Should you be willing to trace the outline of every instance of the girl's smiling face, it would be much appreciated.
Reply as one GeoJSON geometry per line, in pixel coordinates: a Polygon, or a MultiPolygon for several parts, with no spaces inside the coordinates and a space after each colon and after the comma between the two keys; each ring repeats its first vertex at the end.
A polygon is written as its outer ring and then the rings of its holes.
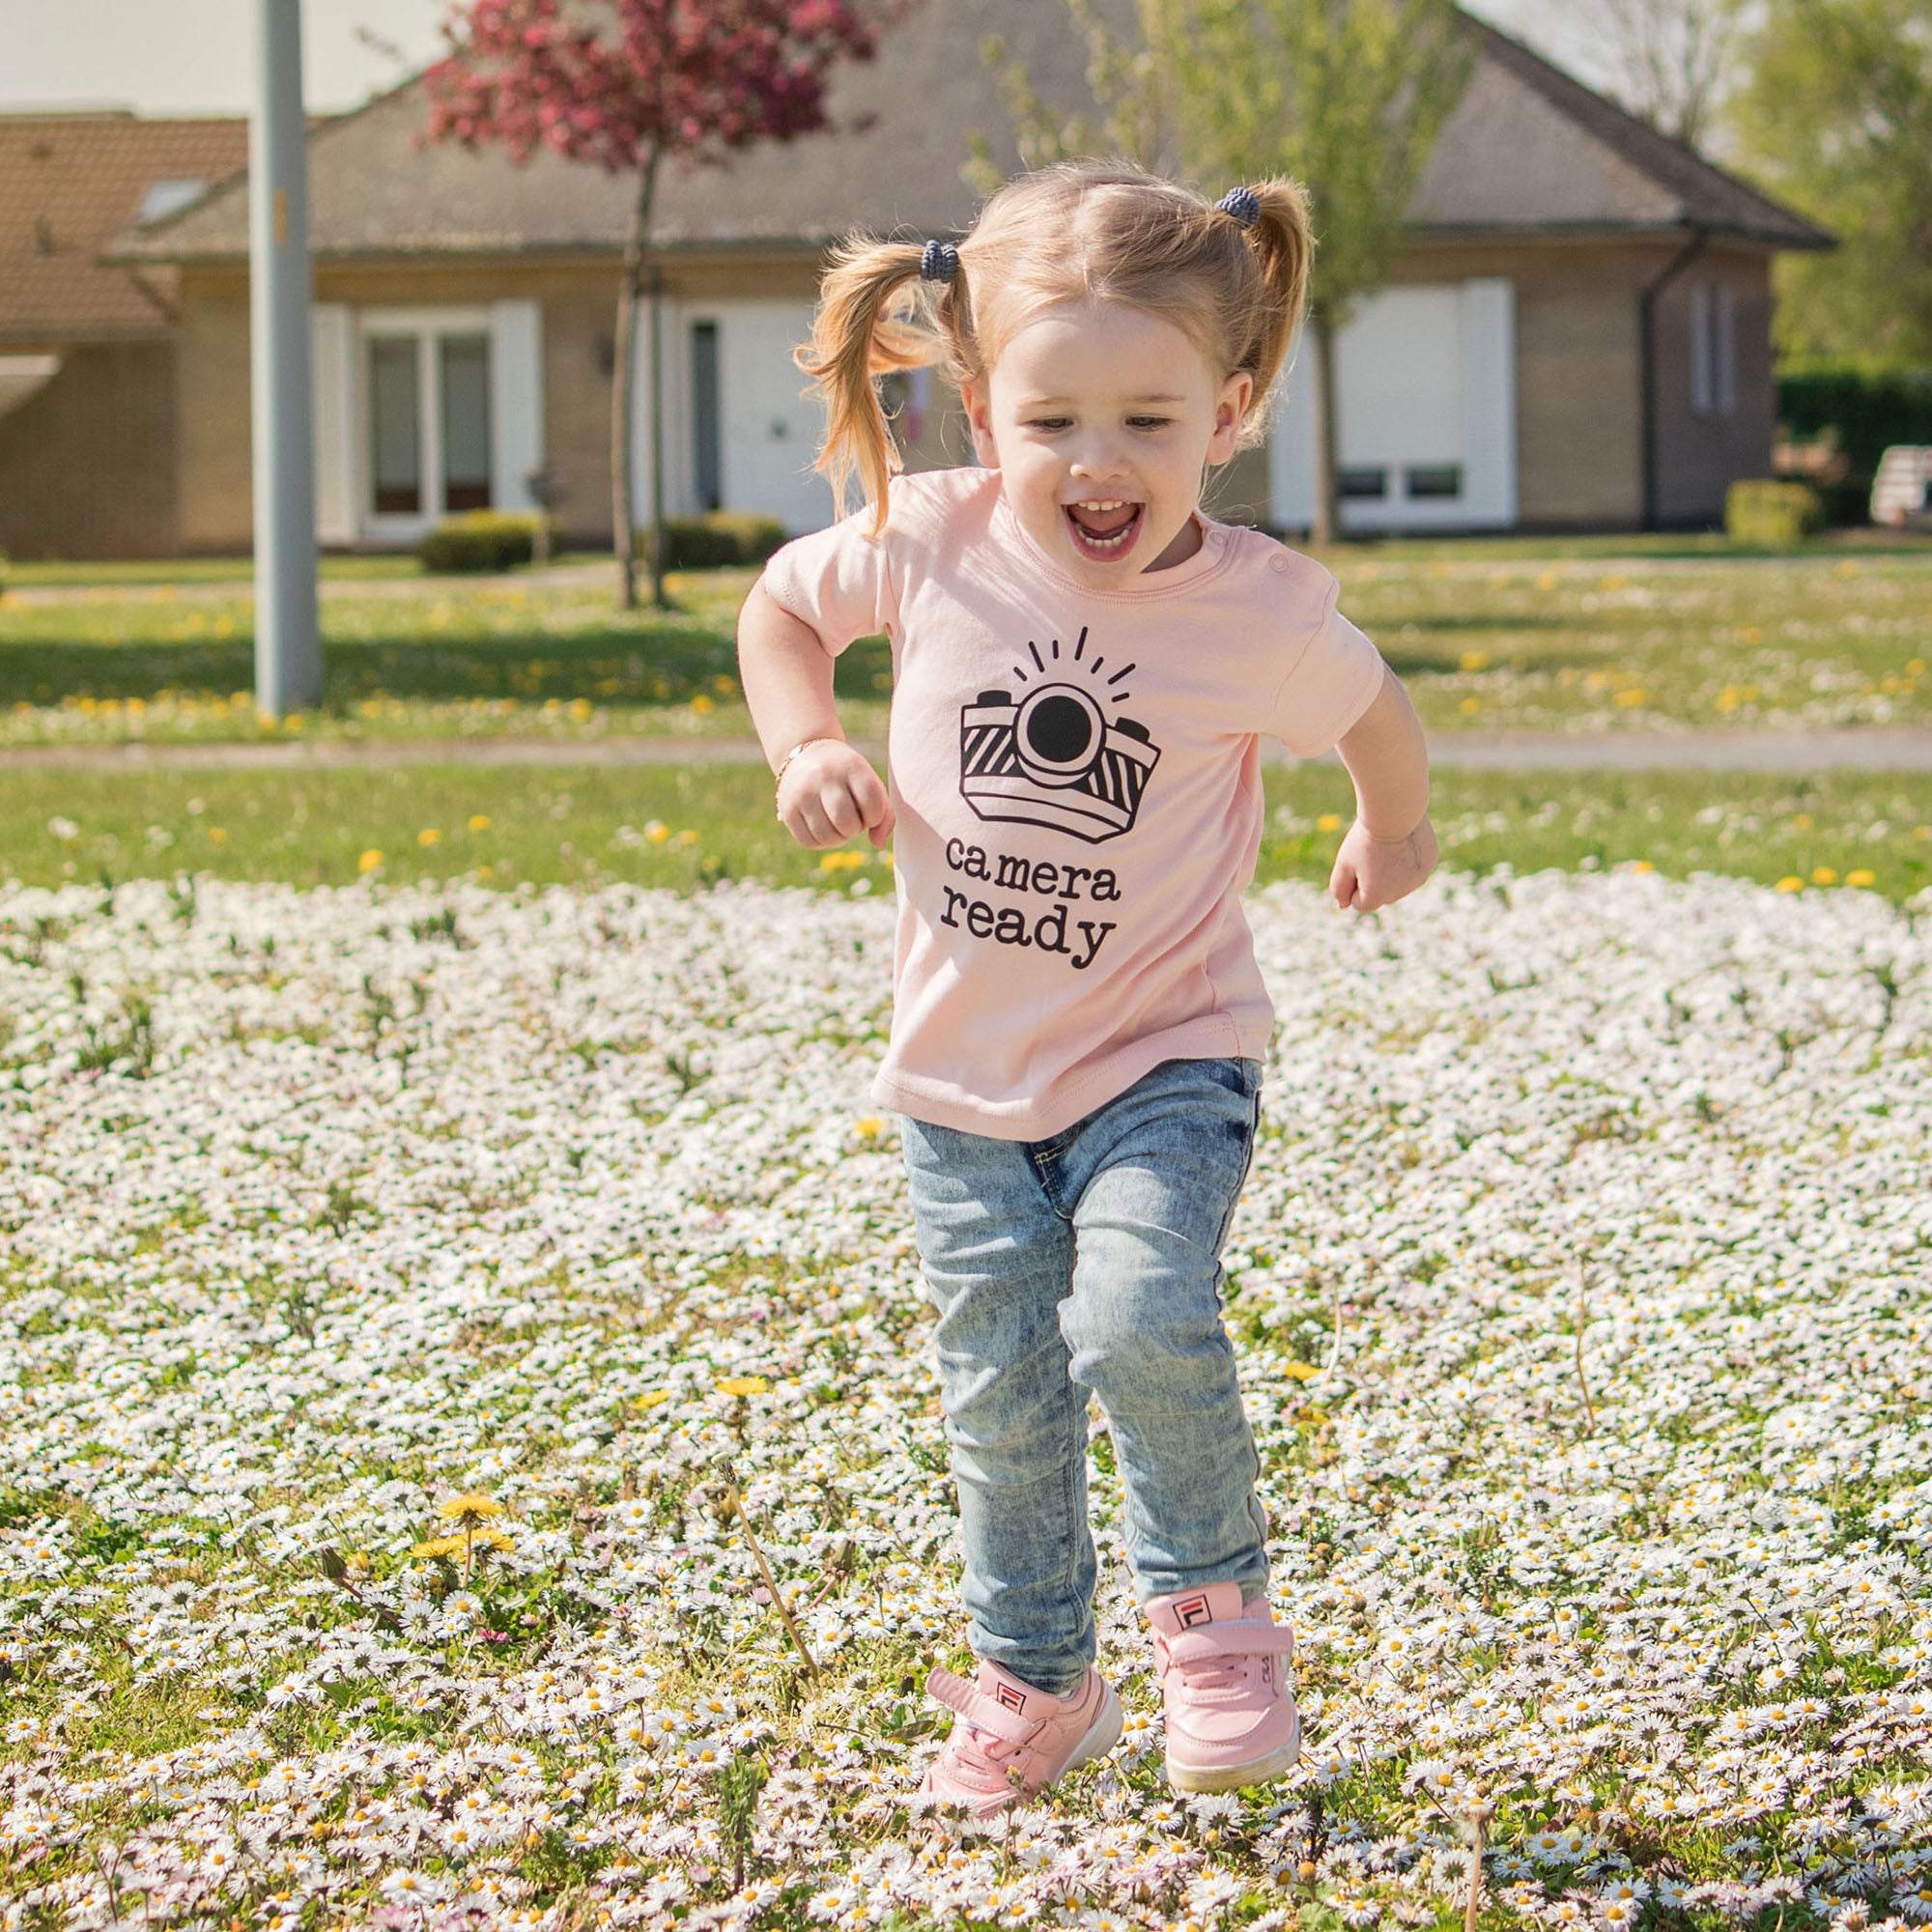
{"type": "Polygon", "coordinates": [[[983,385],[967,385],[964,398],[980,460],[1001,471],[1006,497],[1027,534],[1068,577],[1094,587],[1117,587],[1135,575],[1176,565],[1200,548],[1193,518],[1207,466],[1229,460],[1254,388],[1248,372],[1222,377],[1189,336],[1169,322],[1120,302],[1089,300],[1047,307],[1009,337],[983,385]]]}

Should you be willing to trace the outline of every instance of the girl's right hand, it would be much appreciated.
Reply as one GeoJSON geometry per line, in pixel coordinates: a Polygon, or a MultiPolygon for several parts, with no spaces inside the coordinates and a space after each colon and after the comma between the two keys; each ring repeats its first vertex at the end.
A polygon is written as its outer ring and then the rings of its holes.
{"type": "Polygon", "coordinates": [[[865,756],[843,740],[825,738],[793,757],[777,791],[778,817],[800,844],[812,851],[841,845],[865,830],[875,847],[884,847],[891,838],[895,817],[887,787],[865,756]]]}

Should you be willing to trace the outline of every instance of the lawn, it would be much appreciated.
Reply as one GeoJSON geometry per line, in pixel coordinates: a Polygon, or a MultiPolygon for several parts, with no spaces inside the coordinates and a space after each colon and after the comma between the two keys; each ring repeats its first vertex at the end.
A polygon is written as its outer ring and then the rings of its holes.
{"type": "MultiPolygon", "coordinates": [[[[1228,1248],[1227,1312],[1261,1453],[1277,1609],[1296,1629],[1303,1763],[1272,1790],[1178,1803],[1161,1779],[1159,1704],[1123,1571],[1120,1489],[1106,1434],[1093,1435],[1101,1662],[1131,1714],[1122,1747],[990,1835],[907,1806],[940,1729],[918,1689],[930,1662],[962,1666],[951,1497],[894,1130],[865,1095],[883,1030],[893,932],[886,896],[734,884],[684,895],[628,882],[542,890],[370,876],[312,891],[218,878],[198,850],[179,880],[0,887],[0,1885],[20,1926],[563,1926],[1360,1928],[1463,1925],[1478,1844],[1483,1928],[1902,1927],[1932,1906],[1932,1439],[1924,1368],[1932,1304],[1932,980],[1922,919],[1876,895],[1636,873],[1442,876],[1399,909],[1349,921],[1290,880],[1249,907],[1280,1018],[1254,1169],[1228,1248]]],[[[515,823],[524,806],[473,772],[465,805],[515,823]]],[[[309,813],[373,824],[382,808],[348,788],[309,813]]],[[[1824,827],[1865,795],[1805,793],[1824,827]]],[[[187,832],[158,778],[155,822],[187,832]]]]}
{"type": "MultiPolygon", "coordinates": [[[[290,734],[352,738],[501,735],[568,741],[638,734],[745,736],[751,727],[736,687],[731,631],[752,573],[737,570],[674,578],[675,612],[620,614],[602,572],[573,571],[550,578],[469,581],[341,574],[325,584],[326,691],[321,709],[274,726],[253,712],[252,609],[242,583],[204,579],[140,585],[23,585],[0,600],[0,744],[221,740],[290,734]]],[[[1932,547],[1818,548],[1785,557],[1752,557],[1676,539],[1617,555],[1583,543],[1355,546],[1333,554],[1349,611],[1373,635],[1410,688],[1431,730],[1517,727],[1587,732],[1924,724],[1932,715],[1932,547]]],[[[890,684],[889,658],[877,642],[857,646],[839,662],[838,689],[854,735],[878,736],[890,684]]]]}
{"type": "MultiPolygon", "coordinates": [[[[192,877],[339,885],[368,876],[381,885],[462,877],[500,887],[630,883],[684,891],[725,879],[811,886],[844,895],[890,894],[889,862],[863,844],[821,856],[801,851],[772,819],[770,777],[760,764],[657,767],[432,766],[333,771],[119,771],[29,767],[0,774],[0,877],[36,885],[192,877]]],[[[1717,872],[1806,891],[1876,894],[1901,901],[1932,886],[1932,775],[1832,771],[1789,777],[1743,773],[1536,773],[1441,769],[1433,778],[1433,812],[1448,867],[1461,871],[1649,868],[1676,878],[1717,872]]],[[[1352,800],[1346,775],[1331,763],[1268,767],[1260,880],[1325,880],[1352,800]]]]}

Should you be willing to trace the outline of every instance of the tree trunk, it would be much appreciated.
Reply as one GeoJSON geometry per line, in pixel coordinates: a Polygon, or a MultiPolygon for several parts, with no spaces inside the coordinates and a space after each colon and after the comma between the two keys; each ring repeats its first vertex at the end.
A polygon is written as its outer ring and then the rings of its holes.
{"type": "MultiPolygon", "coordinates": [[[[618,569],[619,607],[628,611],[637,607],[634,551],[634,500],[630,427],[638,301],[642,282],[642,264],[658,161],[654,149],[642,171],[627,232],[614,336],[611,435],[613,543],[618,569]]],[[[656,365],[652,369],[652,406],[654,418],[660,407],[656,365]]],[[[662,602],[661,576],[656,582],[662,602]]]]}
{"type": "Polygon", "coordinates": [[[1312,548],[1334,544],[1340,533],[1339,484],[1339,430],[1336,400],[1335,331],[1329,311],[1319,303],[1311,308],[1310,321],[1318,351],[1316,467],[1316,497],[1310,540],[1312,548]]]}
{"type": "Polygon", "coordinates": [[[652,471],[651,486],[651,565],[654,607],[668,611],[671,604],[665,587],[667,541],[664,492],[665,464],[663,400],[659,386],[664,365],[662,335],[663,275],[654,264],[649,276],[650,307],[649,350],[653,380],[650,416],[652,471]]]}

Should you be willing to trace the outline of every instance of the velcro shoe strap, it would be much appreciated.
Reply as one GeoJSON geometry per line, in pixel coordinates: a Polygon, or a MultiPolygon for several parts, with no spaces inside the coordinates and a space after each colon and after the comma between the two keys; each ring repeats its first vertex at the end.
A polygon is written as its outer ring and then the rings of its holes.
{"type": "Polygon", "coordinates": [[[1022,1744],[1038,1726],[1009,1711],[970,1683],[940,1666],[930,1670],[925,1687],[928,1695],[956,1712],[975,1727],[1014,1745],[1022,1744]]]}
{"type": "Polygon", "coordinates": [[[1291,1627],[1272,1623],[1224,1622],[1206,1629],[1180,1634],[1164,1641],[1169,1662],[1183,1664],[1205,1662],[1218,1657],[1240,1656],[1291,1655],[1294,1644],[1291,1627]]]}

